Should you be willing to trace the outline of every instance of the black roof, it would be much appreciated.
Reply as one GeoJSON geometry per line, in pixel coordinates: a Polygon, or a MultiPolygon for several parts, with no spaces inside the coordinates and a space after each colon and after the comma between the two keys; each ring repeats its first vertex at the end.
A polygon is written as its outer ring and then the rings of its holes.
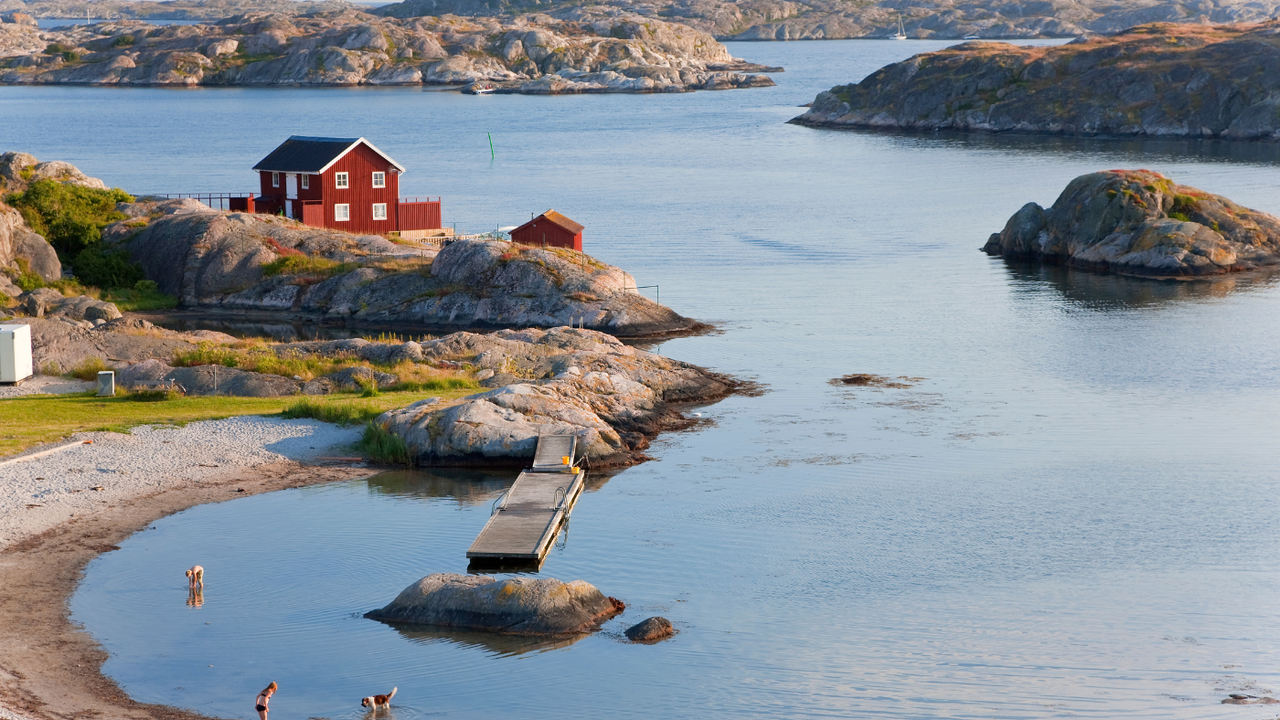
{"type": "Polygon", "coordinates": [[[321,173],[361,141],[403,172],[403,167],[362,138],[335,138],[323,137],[291,136],[252,168],[256,171],[287,172],[298,173],[321,173]]]}

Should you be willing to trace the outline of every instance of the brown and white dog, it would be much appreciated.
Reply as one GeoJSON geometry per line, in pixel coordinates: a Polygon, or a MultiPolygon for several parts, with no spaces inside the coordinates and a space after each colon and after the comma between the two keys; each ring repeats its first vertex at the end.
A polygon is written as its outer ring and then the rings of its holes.
{"type": "Polygon", "coordinates": [[[371,708],[375,710],[380,707],[385,707],[389,708],[391,701],[399,687],[393,687],[393,689],[389,694],[381,695],[376,695],[363,698],[361,701],[361,707],[371,708]]]}
{"type": "Polygon", "coordinates": [[[203,587],[203,576],[204,570],[202,566],[198,565],[195,565],[184,573],[189,581],[189,588],[194,590],[198,586],[202,591],[203,587]]]}

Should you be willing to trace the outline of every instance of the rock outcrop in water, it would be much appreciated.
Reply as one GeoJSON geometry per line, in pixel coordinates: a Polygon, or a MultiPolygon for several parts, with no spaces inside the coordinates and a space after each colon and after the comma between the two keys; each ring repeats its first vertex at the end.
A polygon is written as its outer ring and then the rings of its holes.
{"type": "Polygon", "coordinates": [[[641,452],[662,429],[690,424],[670,404],[714,401],[739,389],[739,384],[724,376],[628,346],[606,334],[559,327],[551,330],[503,331],[489,335],[458,333],[422,344],[424,361],[461,361],[481,368],[486,384],[498,388],[452,402],[431,399],[382,414],[375,422],[404,440],[414,463],[425,466],[523,466],[532,458],[539,433],[576,434],[579,448],[593,467],[626,465],[645,459],[641,452]]]}
{"type": "Polygon", "coordinates": [[[1196,277],[1241,271],[1280,264],[1280,218],[1239,206],[1228,199],[1186,186],[1177,185],[1158,173],[1145,170],[1115,170],[1084,175],[1073,180],[1048,210],[1029,202],[1010,219],[1002,232],[992,235],[982,250],[994,256],[1036,258],[1091,270],[1152,277],[1196,277]]]}
{"type": "Polygon", "coordinates": [[[537,94],[589,92],[674,92],[773,85],[767,76],[734,71],[761,68],[731,57],[724,46],[702,31],[609,8],[567,10],[558,14],[497,18],[427,17],[399,20],[351,10],[307,15],[250,13],[207,25],[158,27],[135,21],[115,21],[45,30],[25,24],[0,24],[0,84],[194,85],[286,86],[301,85],[439,85],[495,84],[508,91],[537,94]]]}
{"type": "Polygon", "coordinates": [[[638,294],[636,280],[625,271],[573,250],[524,246],[500,241],[456,241],[434,255],[409,252],[377,236],[362,236],[311,227],[272,216],[216,212],[189,200],[141,205],[129,212],[138,217],[107,227],[103,242],[126,249],[163,292],[178,296],[182,307],[227,312],[287,313],[359,326],[398,327],[422,332],[464,328],[551,327],[574,324],[623,336],[649,336],[702,330],[704,326],[638,294]],[[300,254],[322,262],[279,268],[274,276],[263,270],[269,263],[300,254]]]}
{"type": "Polygon", "coordinates": [[[1116,36],[1051,47],[1017,47],[1001,43],[971,42],[890,65],[857,83],[837,87],[819,94],[808,111],[791,121],[810,126],[903,130],[952,130],[1055,134],[1166,137],[1218,137],[1239,140],[1280,140],[1280,21],[1257,25],[1208,26],[1159,24],[1134,27],[1116,36]]]}
{"type": "Polygon", "coordinates": [[[580,580],[567,583],[551,578],[518,577],[501,580],[486,576],[437,573],[426,577],[408,587],[385,607],[366,613],[364,617],[385,622],[425,625],[520,635],[563,635],[590,632],[626,608],[622,602],[604,595],[592,585],[580,580]]]}

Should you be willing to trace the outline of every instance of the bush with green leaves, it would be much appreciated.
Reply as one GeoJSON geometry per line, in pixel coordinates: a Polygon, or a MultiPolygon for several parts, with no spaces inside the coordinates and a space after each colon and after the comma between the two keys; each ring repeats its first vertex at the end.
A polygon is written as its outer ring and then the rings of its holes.
{"type": "Polygon", "coordinates": [[[83,284],[100,288],[133,288],[139,282],[145,279],[144,271],[140,265],[131,261],[127,253],[121,250],[108,251],[96,245],[88,247],[76,254],[71,263],[72,269],[77,279],[83,284]]]}
{"type": "Polygon", "coordinates": [[[44,236],[64,259],[73,257],[82,250],[101,240],[101,229],[110,223],[125,219],[124,215],[116,210],[116,204],[123,202],[133,202],[134,198],[120,189],[99,189],[59,183],[52,180],[36,180],[23,192],[6,196],[6,201],[21,212],[26,223],[32,230],[44,236]]]}

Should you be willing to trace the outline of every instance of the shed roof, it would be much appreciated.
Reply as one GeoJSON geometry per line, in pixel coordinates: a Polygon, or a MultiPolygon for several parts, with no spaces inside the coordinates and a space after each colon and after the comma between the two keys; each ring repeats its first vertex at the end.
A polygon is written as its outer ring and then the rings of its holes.
{"type": "Polygon", "coordinates": [[[338,138],[299,136],[290,137],[252,168],[257,171],[305,173],[313,174],[322,173],[362,142],[368,147],[398,169],[402,173],[406,172],[405,168],[363,138],[338,138]]]}
{"type": "Polygon", "coordinates": [[[544,219],[576,235],[584,230],[584,226],[551,209],[512,231],[513,232],[517,231],[534,223],[540,219],[544,219]]]}

